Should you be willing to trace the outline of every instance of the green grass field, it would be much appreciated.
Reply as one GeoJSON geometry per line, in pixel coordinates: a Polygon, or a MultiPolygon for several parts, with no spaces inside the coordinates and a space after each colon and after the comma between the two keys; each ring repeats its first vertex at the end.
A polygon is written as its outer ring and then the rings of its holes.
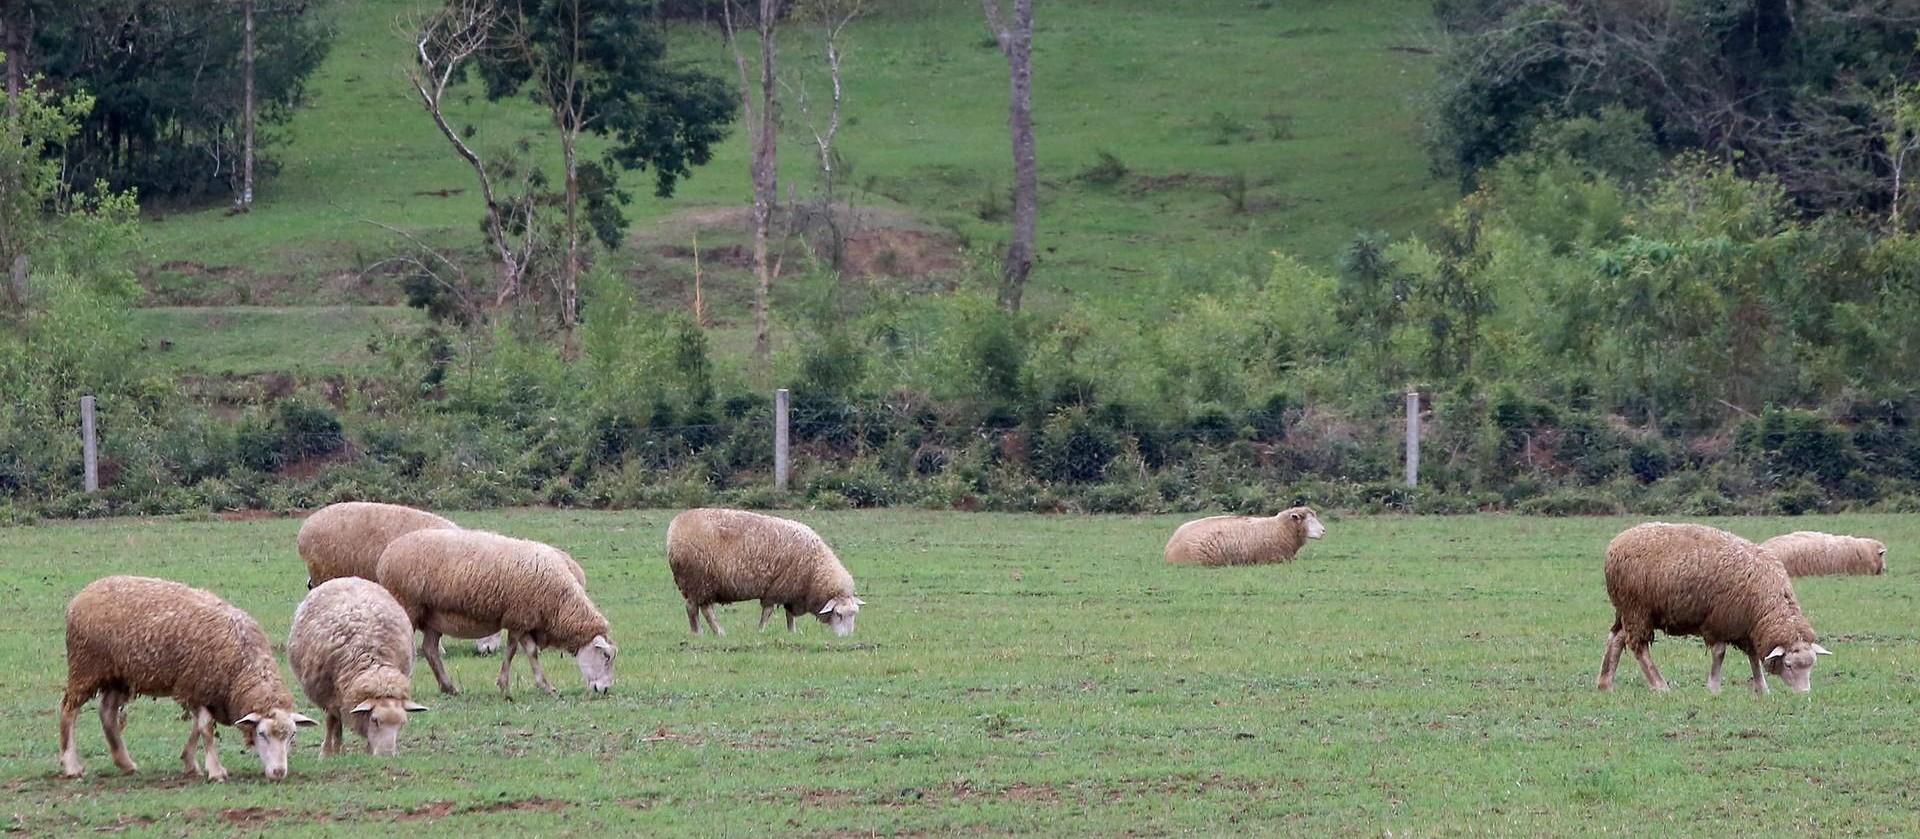
{"type": "MultiPolygon", "coordinates": [[[[1248,3],[1243,0],[1091,0],[1045,8],[1035,26],[1035,107],[1042,190],[1038,263],[1027,296],[1036,309],[1081,303],[1136,311],[1257,264],[1278,248],[1324,266],[1360,230],[1412,231],[1453,195],[1451,184],[1433,180],[1419,142],[1419,102],[1432,78],[1429,7],[1420,0],[1364,0],[1335,4],[1248,3]],[[1132,172],[1119,183],[1100,185],[1079,178],[1102,150],[1117,156],[1132,172]],[[1221,190],[1244,177],[1244,201],[1237,209],[1221,190]]],[[[470,172],[433,128],[401,74],[411,54],[394,26],[419,0],[373,0],[331,5],[340,33],[275,155],[282,172],[260,185],[255,212],[231,216],[224,205],[152,216],[140,260],[159,302],[280,305],[391,302],[396,296],[357,281],[366,269],[413,246],[370,221],[406,230],[425,241],[478,258],[480,205],[470,172]]],[[[847,113],[839,140],[857,203],[941,232],[942,263],[992,265],[1008,224],[982,218],[982,204],[1003,204],[1011,169],[1005,125],[1007,65],[987,38],[978,3],[968,0],[880,0],[846,35],[847,113]]],[[[667,223],[745,206],[750,199],[745,132],[737,131],[670,201],[652,198],[648,175],[633,175],[632,243],[611,258],[616,265],[673,262],[658,251],[691,226],[667,223]]],[[[472,124],[477,147],[496,150],[529,133],[553,146],[545,118],[525,102],[487,103],[475,86],[454,103],[456,124],[472,124]]],[[[785,184],[810,189],[812,137],[797,108],[790,108],[781,147],[785,184]]],[[[742,317],[749,273],[708,264],[714,294],[723,320],[742,317]]],[[[731,74],[714,33],[687,28],[675,34],[679,57],[731,74]]],[[[819,75],[811,32],[792,26],[783,54],[789,68],[819,75]]],[[[701,230],[703,247],[740,239],[737,222],[701,230]]],[[[687,302],[641,282],[636,290],[652,304],[674,308],[687,302]]]]}
{"type": "Polygon", "coordinates": [[[1920,829],[1912,761],[1920,736],[1905,720],[1920,688],[1912,605],[1920,588],[1903,551],[1920,537],[1920,515],[1720,521],[1749,538],[1805,527],[1874,535],[1895,546],[1887,577],[1805,579],[1798,592],[1833,656],[1816,669],[1811,695],[1705,692],[1706,653],[1695,641],[1656,644],[1655,655],[1678,690],[1657,697],[1630,671],[1612,696],[1592,689],[1610,613],[1598,573],[1602,547],[1629,519],[1342,518],[1293,565],[1211,570],[1163,566],[1158,550],[1177,518],[1046,517],[901,511],[798,514],[836,545],[869,602],[855,636],[836,640],[815,623],[798,635],[754,633],[751,603],[722,609],[727,638],[690,637],[661,554],[666,512],[510,511],[461,515],[462,522],[562,545],[583,563],[622,648],[614,693],[590,699],[564,656],[549,658],[560,698],[540,696],[518,671],[513,702],[491,688],[496,663],[457,643],[449,657],[463,696],[440,698],[423,665],[414,685],[432,711],[414,719],[397,759],[317,760],[318,736],[302,736],[289,781],[268,784],[231,732],[222,741],[235,781],[213,786],[178,775],[184,727],[170,703],[135,703],[128,744],[142,771],[129,777],[113,769],[91,711],[78,729],[90,775],[76,782],[55,778],[63,603],[85,582],[108,573],[148,573],[206,586],[251,611],[280,639],[303,589],[292,520],[55,524],[5,530],[0,582],[15,617],[0,642],[0,769],[7,832],[28,835],[343,835],[402,829],[411,835],[789,833],[815,835],[986,834],[1725,835],[1730,828],[1789,835],[1911,835],[1920,829]]]}

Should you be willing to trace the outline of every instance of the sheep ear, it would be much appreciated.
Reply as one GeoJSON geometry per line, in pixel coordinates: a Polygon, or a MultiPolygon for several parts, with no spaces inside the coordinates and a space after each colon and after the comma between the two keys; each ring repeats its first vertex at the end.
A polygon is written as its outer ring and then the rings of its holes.
{"type": "Polygon", "coordinates": [[[818,614],[831,614],[834,610],[835,606],[833,601],[830,601],[819,610],[818,614]]]}
{"type": "Polygon", "coordinates": [[[248,728],[257,726],[260,721],[258,713],[251,713],[241,718],[234,721],[233,725],[237,727],[248,728]]]}
{"type": "Polygon", "coordinates": [[[854,605],[859,606],[863,606],[867,603],[863,599],[856,597],[854,599],[854,605]]]}
{"type": "Polygon", "coordinates": [[[355,714],[370,713],[373,707],[370,701],[361,703],[350,710],[348,714],[355,714]]]}
{"type": "Polygon", "coordinates": [[[426,712],[430,710],[427,706],[422,705],[413,701],[409,700],[405,702],[404,710],[410,713],[426,712]]]}
{"type": "Polygon", "coordinates": [[[1785,654],[1785,649],[1781,646],[1775,646],[1763,659],[1770,661],[1785,654]]]}
{"type": "Polygon", "coordinates": [[[1813,652],[1817,655],[1832,655],[1832,652],[1820,645],[1816,643],[1811,646],[1813,652]]]}
{"type": "Polygon", "coordinates": [[[307,727],[316,726],[319,724],[314,719],[298,713],[291,713],[291,721],[298,727],[307,727]]]}

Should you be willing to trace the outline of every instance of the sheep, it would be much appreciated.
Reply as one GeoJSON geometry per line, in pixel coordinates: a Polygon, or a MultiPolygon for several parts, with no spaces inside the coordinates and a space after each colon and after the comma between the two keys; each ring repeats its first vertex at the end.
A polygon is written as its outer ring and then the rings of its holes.
{"type": "Polygon", "coordinates": [[[1173,564],[1194,564],[1211,566],[1259,564],[1292,561],[1307,540],[1323,538],[1325,529],[1311,508],[1301,506],[1284,510],[1272,517],[1214,516],[1187,522],[1177,529],[1164,548],[1164,561],[1173,564]]]}
{"type": "Polygon", "coordinates": [[[407,714],[429,710],[411,699],[413,629],[399,603],[379,584],[353,576],[329,580],[312,589],[296,610],[287,644],[288,659],[307,698],[326,713],[323,757],[342,753],[343,720],[350,720],[354,733],[367,741],[368,751],[375,756],[396,755],[399,730],[407,723],[407,714]]]}
{"type": "Polygon", "coordinates": [[[1760,546],[1784,565],[1791,577],[1826,575],[1879,575],[1885,572],[1885,545],[1877,540],[1848,536],[1839,536],[1813,531],[1798,531],[1767,540],[1760,546]]]}
{"type": "Polygon", "coordinates": [[[428,528],[452,529],[458,526],[444,517],[405,506],[365,502],[344,502],[330,505],[313,513],[303,523],[297,535],[297,550],[309,570],[308,589],[339,577],[356,577],[373,580],[381,553],[392,540],[407,533],[428,528]]]}
{"type": "MultiPolygon", "coordinates": [[[[297,537],[297,549],[309,571],[307,585],[309,589],[332,579],[347,577],[374,579],[379,555],[393,539],[415,530],[432,528],[455,529],[456,523],[435,514],[400,505],[368,502],[341,502],[323,508],[310,515],[302,525],[297,537]]],[[[495,652],[505,640],[503,635],[476,638],[475,651],[483,656],[495,652]]]]}
{"type": "Polygon", "coordinates": [[[685,599],[690,630],[699,635],[701,614],[715,635],[725,635],[713,617],[713,605],[757,599],[762,607],[759,629],[764,630],[776,607],[785,607],[788,631],[796,630],[796,617],[804,611],[827,623],[837,637],[852,633],[863,601],[855,595],[854,579],[823,540],[807,525],[785,519],[734,509],[700,508],[678,514],[667,528],[667,559],[677,587],[685,599]]]}
{"type": "Polygon", "coordinates": [[[617,648],[610,640],[610,624],[586,594],[583,573],[567,554],[550,546],[482,531],[427,529],[402,535],[386,548],[377,567],[378,580],[402,606],[413,626],[423,632],[423,650],[442,692],[452,696],[460,692],[446,674],[438,647],[441,635],[475,638],[506,630],[509,638],[497,683],[503,694],[509,692],[511,663],[516,650],[526,653],[538,687],[550,694],[556,693],[539,664],[538,649],[558,647],[575,656],[583,678],[596,694],[610,691],[617,648]]]}
{"type": "Polygon", "coordinates": [[[258,753],[268,779],[284,779],[295,730],[316,722],[294,711],[293,697],[282,680],[265,632],[250,615],[203,590],[163,579],[120,575],[103,578],[85,586],[71,601],[66,612],[68,676],[61,707],[60,738],[62,776],[76,778],[84,774],[73,730],[82,705],[100,694],[99,715],[114,763],[125,772],[138,771],[121,738],[127,721],[127,703],[139,696],[170,697],[179,703],[193,722],[181,757],[187,772],[218,782],[229,776],[218,757],[216,723],[240,727],[245,745],[258,753]],[[204,767],[195,758],[196,745],[204,738],[204,767]]]}
{"type": "Polygon", "coordinates": [[[1703,525],[1647,523],[1623,531],[1607,546],[1604,570],[1607,591],[1616,613],[1597,686],[1602,692],[1611,691],[1621,651],[1631,647],[1652,690],[1665,692],[1669,687],[1652,662],[1648,649],[1656,629],[1671,636],[1700,635],[1711,653],[1709,691],[1720,692],[1722,660],[1730,643],[1748,654],[1752,671],[1751,687],[1759,694],[1769,693],[1765,673],[1772,672],[1796,691],[1807,692],[1817,655],[1831,654],[1816,642],[1816,635],[1798,603],[1786,570],[1760,547],[1733,534],[1703,525]]]}

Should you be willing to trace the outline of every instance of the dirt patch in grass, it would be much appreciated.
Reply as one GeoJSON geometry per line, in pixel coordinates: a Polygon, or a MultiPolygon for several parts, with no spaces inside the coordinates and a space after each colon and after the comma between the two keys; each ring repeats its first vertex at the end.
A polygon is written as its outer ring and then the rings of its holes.
{"type": "Polygon", "coordinates": [[[842,257],[842,269],[847,274],[860,277],[914,278],[955,273],[964,266],[959,246],[951,236],[918,230],[891,228],[861,230],[847,238],[842,257]]]}
{"type": "Polygon", "coordinates": [[[1135,175],[1130,178],[1129,189],[1134,195],[1141,195],[1160,190],[1186,188],[1218,189],[1226,186],[1233,181],[1229,176],[1192,173],[1172,173],[1164,175],[1135,175]]]}

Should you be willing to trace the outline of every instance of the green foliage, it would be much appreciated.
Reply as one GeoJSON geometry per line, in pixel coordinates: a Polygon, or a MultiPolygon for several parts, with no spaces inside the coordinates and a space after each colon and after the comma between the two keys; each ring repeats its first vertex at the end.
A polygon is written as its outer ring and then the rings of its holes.
{"type": "MultiPolygon", "coordinates": [[[[113,191],[137,191],[145,197],[188,200],[233,192],[238,180],[242,115],[242,18],[234,5],[181,0],[98,0],[81,4],[23,0],[34,46],[29,66],[58,92],[91,94],[99,103],[81,120],[63,161],[67,182],[77,187],[104,181],[113,191]]],[[[277,145],[276,127],[286,125],[303,98],[307,80],[327,55],[333,29],[322,12],[327,3],[261,4],[255,15],[255,91],[258,128],[256,175],[272,175],[276,159],[263,152],[277,145]]]]}

